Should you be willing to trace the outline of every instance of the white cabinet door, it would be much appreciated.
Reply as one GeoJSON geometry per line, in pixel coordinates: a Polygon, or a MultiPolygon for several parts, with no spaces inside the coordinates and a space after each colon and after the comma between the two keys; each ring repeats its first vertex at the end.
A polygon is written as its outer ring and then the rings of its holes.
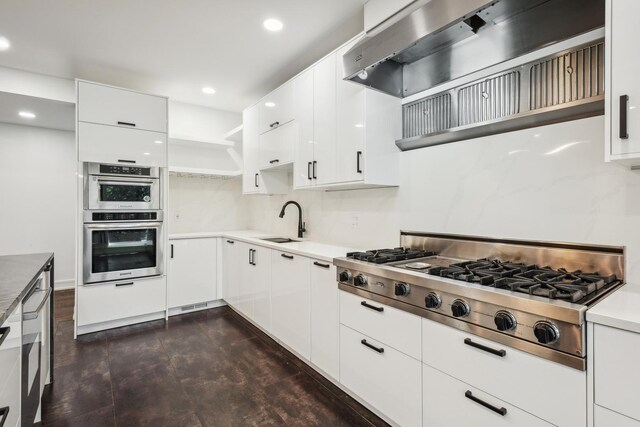
{"type": "Polygon", "coordinates": [[[167,139],[165,133],[154,132],[139,130],[135,131],[118,127],[79,122],[78,127],[79,161],[88,162],[96,162],[116,164],[133,164],[145,166],[167,167],[167,139]]]}
{"type": "Polygon", "coordinates": [[[260,167],[265,168],[272,167],[293,162],[293,156],[294,146],[298,137],[298,124],[294,121],[281,126],[274,130],[260,135],[259,145],[260,159],[260,167]]]}
{"type": "Polygon", "coordinates": [[[272,334],[304,358],[310,359],[310,260],[307,258],[279,251],[273,249],[272,254],[271,299],[272,334]]]}
{"type": "Polygon", "coordinates": [[[640,421],[627,417],[618,413],[602,407],[598,405],[595,405],[594,412],[594,427],[640,427],[640,421]]]}
{"type": "Polygon", "coordinates": [[[311,289],[311,362],[335,379],[339,380],[339,319],[338,296],[338,285],[336,279],[336,268],[332,263],[318,260],[311,260],[311,273],[310,277],[311,289]]]}
{"type": "Polygon", "coordinates": [[[294,119],[294,111],[295,107],[293,82],[289,81],[284,84],[261,100],[259,104],[260,108],[260,126],[259,133],[261,134],[270,131],[286,124],[294,119]]]}
{"type": "Polygon", "coordinates": [[[306,188],[313,185],[314,140],[314,73],[313,69],[309,69],[297,77],[294,82],[296,120],[298,128],[298,135],[295,141],[294,150],[293,182],[294,188],[306,188]]]}
{"type": "MultiPolygon", "coordinates": [[[[22,379],[20,363],[15,363],[8,372],[6,377],[2,379],[6,381],[4,388],[0,389],[0,410],[8,409],[8,413],[5,413],[6,418],[2,419],[3,412],[0,412],[0,421],[4,422],[2,425],[19,427],[19,421],[21,413],[21,383],[22,379]]],[[[49,357],[48,353],[42,355],[42,357],[49,357]]],[[[46,374],[40,374],[43,376],[46,374]]]]}
{"type": "Polygon", "coordinates": [[[637,41],[640,34],[636,18],[640,13],[640,3],[636,0],[607,0],[608,17],[607,28],[610,33],[607,44],[609,61],[607,63],[606,73],[610,76],[607,80],[610,84],[607,89],[609,102],[606,106],[610,125],[610,134],[606,136],[611,143],[611,155],[631,158],[640,157],[640,84],[637,79],[640,72],[640,58],[633,54],[637,49],[637,41]],[[621,129],[621,115],[626,113],[628,138],[624,139],[620,137],[621,129]],[[628,97],[628,102],[623,98],[622,104],[620,97],[628,97]]]}
{"type": "Polygon", "coordinates": [[[336,65],[336,54],[335,52],[320,61],[313,67],[314,73],[314,121],[313,125],[314,133],[314,175],[317,179],[317,186],[336,182],[336,65]]]}
{"type": "Polygon", "coordinates": [[[200,239],[190,239],[170,240],[170,260],[168,272],[168,307],[173,308],[216,300],[217,276],[217,238],[202,238],[200,239]]]}
{"type": "Polygon", "coordinates": [[[260,187],[258,167],[259,159],[259,140],[260,136],[259,129],[259,106],[257,105],[243,111],[243,178],[243,194],[259,193],[260,187]]]}
{"type": "Polygon", "coordinates": [[[250,262],[247,268],[247,274],[243,280],[248,288],[250,311],[249,317],[258,325],[267,332],[271,332],[271,308],[270,304],[271,300],[271,250],[267,248],[256,246],[250,246],[250,250],[254,251],[250,254],[250,262]]]}
{"type": "Polygon", "coordinates": [[[129,90],[116,88],[103,85],[80,81],[78,85],[78,119],[82,122],[95,123],[131,129],[139,129],[164,133],[167,133],[167,108],[168,102],[167,98],[135,92],[129,90]]]}
{"type": "Polygon", "coordinates": [[[421,363],[405,354],[383,344],[366,335],[353,330],[340,324],[340,381],[343,385],[401,426],[405,427],[422,426],[422,403],[421,396],[422,392],[421,363]]]}
{"type": "Polygon", "coordinates": [[[241,249],[239,243],[231,239],[224,238],[222,244],[222,297],[227,303],[233,307],[237,305],[240,290],[241,272],[242,267],[241,263],[244,259],[240,253],[241,249]]]}
{"type": "Polygon", "coordinates": [[[252,269],[251,259],[253,252],[253,247],[246,243],[236,241],[237,249],[237,259],[239,272],[237,296],[235,308],[250,319],[253,319],[253,288],[250,282],[252,275],[251,267],[252,269]]]}
{"type": "MultiPolygon", "coordinates": [[[[537,417],[453,378],[427,365],[423,365],[423,376],[422,380],[423,388],[423,425],[431,427],[467,426],[482,427],[498,427],[503,426],[534,427],[553,426],[537,417]]],[[[571,426],[585,425],[576,423],[571,426]]]]}

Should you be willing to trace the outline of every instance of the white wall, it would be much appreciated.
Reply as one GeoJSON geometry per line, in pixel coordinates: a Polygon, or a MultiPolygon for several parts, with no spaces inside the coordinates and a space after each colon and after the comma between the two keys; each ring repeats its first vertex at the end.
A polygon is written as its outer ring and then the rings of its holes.
{"type": "Polygon", "coordinates": [[[55,252],[56,260],[56,287],[73,287],[75,275],[75,227],[76,179],[75,175],[76,161],[74,132],[5,124],[0,123],[0,255],[45,252],[55,252]]]}
{"type": "Polygon", "coordinates": [[[624,245],[627,249],[627,280],[640,282],[640,175],[618,165],[604,163],[604,117],[581,120],[401,153],[401,186],[396,189],[387,189],[333,192],[297,191],[285,196],[251,197],[250,228],[291,235],[296,231],[296,216],[293,208],[283,220],[278,218],[279,209],[287,199],[299,200],[305,210],[309,238],[363,248],[386,247],[398,244],[400,229],[487,236],[501,238],[515,238],[615,245],[624,245]]]}

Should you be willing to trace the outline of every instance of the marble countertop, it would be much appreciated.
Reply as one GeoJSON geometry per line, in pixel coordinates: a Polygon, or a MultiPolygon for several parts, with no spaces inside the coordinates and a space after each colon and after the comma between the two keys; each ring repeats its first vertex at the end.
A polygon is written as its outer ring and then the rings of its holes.
{"type": "Polygon", "coordinates": [[[640,333],[640,284],[626,284],[615,291],[587,311],[586,316],[587,321],[599,324],[613,327],[633,332],[640,333]]]}
{"type": "Polygon", "coordinates": [[[53,253],[40,253],[35,254],[0,256],[0,324],[1,326],[18,304],[24,297],[51,259],[53,259],[53,253]]]}
{"type": "Polygon", "coordinates": [[[347,252],[356,251],[360,249],[326,243],[318,242],[305,239],[291,238],[298,241],[287,243],[274,243],[262,240],[261,239],[267,237],[291,237],[289,236],[276,236],[270,233],[254,230],[240,230],[236,231],[205,232],[195,233],[169,234],[169,240],[196,238],[203,238],[222,237],[241,241],[265,247],[329,262],[333,262],[333,258],[345,256],[347,252]]]}

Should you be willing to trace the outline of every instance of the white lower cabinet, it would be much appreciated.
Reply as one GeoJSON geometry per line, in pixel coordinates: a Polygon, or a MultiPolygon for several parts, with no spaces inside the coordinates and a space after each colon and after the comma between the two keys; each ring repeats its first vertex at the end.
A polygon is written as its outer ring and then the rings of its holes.
{"type": "Polygon", "coordinates": [[[269,279],[271,275],[271,254],[272,250],[258,246],[249,246],[252,251],[249,266],[245,269],[242,278],[248,292],[250,309],[251,313],[249,317],[258,325],[266,331],[271,332],[271,282],[269,279]]]}
{"type": "Polygon", "coordinates": [[[241,244],[232,239],[222,238],[222,263],[221,267],[222,271],[222,285],[221,289],[222,293],[221,297],[230,305],[236,307],[239,295],[239,283],[241,279],[241,263],[242,257],[240,254],[241,248],[241,244]]]}
{"type": "Polygon", "coordinates": [[[19,304],[0,328],[0,339],[2,342],[0,345],[0,424],[10,426],[16,426],[20,418],[21,408],[20,404],[21,390],[21,349],[22,329],[21,331],[22,317],[21,304],[19,304]],[[6,412],[6,418],[3,424],[2,417],[6,412]]]}
{"type": "Polygon", "coordinates": [[[78,287],[77,320],[78,328],[107,322],[121,321],[125,319],[157,313],[161,313],[163,318],[166,306],[166,277],[152,277],[148,278],[135,279],[118,282],[113,282],[80,286],[78,287]]]}
{"type": "Polygon", "coordinates": [[[422,426],[422,387],[421,362],[381,342],[341,324],[340,329],[340,381],[344,386],[399,425],[405,427],[422,426]]]}
{"type": "MultiPolygon", "coordinates": [[[[526,427],[553,426],[537,417],[486,393],[437,370],[427,365],[423,365],[422,381],[423,387],[423,405],[422,410],[424,427],[444,427],[463,426],[486,427],[511,426],[526,427]]],[[[573,424],[576,426],[584,424],[573,424]]]]}
{"type": "Polygon", "coordinates": [[[599,427],[640,427],[640,421],[634,419],[595,404],[594,409],[594,426],[599,427]]]}
{"type": "Polygon", "coordinates": [[[168,307],[171,308],[187,306],[216,300],[217,280],[217,238],[198,238],[196,239],[182,239],[170,240],[170,258],[167,281],[168,289],[168,307]]]}
{"type": "Polygon", "coordinates": [[[277,338],[304,358],[309,360],[311,342],[310,335],[311,309],[310,292],[310,259],[308,258],[284,252],[273,250],[271,261],[272,268],[271,275],[271,298],[272,332],[277,338]]]}
{"type": "Polygon", "coordinates": [[[311,362],[327,374],[338,381],[339,375],[339,306],[338,285],[336,279],[336,268],[332,263],[311,259],[311,266],[310,282],[311,296],[311,350],[310,354],[311,362]]]}

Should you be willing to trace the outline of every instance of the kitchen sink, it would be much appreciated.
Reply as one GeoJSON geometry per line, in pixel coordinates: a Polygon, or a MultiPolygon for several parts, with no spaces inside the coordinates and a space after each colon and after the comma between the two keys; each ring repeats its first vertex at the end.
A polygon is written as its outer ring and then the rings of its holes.
{"type": "Polygon", "coordinates": [[[285,243],[298,242],[298,240],[294,240],[289,238],[274,237],[272,238],[264,238],[260,240],[262,240],[274,243],[285,243]]]}

